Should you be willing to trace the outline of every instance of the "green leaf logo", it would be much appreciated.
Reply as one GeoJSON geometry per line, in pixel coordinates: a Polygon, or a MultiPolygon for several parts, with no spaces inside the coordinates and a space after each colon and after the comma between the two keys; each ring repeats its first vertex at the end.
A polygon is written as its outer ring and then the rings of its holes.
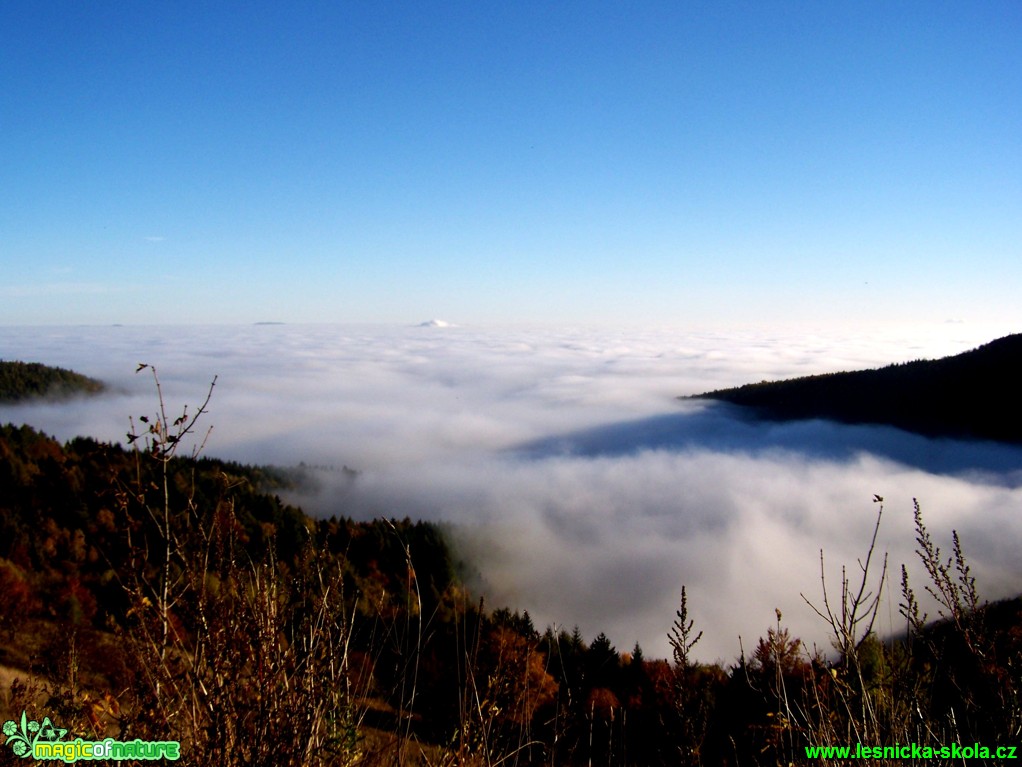
{"type": "Polygon", "coordinates": [[[53,742],[60,741],[66,733],[67,729],[55,727],[49,717],[45,717],[41,723],[34,720],[28,720],[24,710],[19,723],[11,719],[4,723],[2,728],[3,734],[7,737],[6,744],[10,746],[15,755],[24,758],[32,754],[35,742],[53,742]]]}

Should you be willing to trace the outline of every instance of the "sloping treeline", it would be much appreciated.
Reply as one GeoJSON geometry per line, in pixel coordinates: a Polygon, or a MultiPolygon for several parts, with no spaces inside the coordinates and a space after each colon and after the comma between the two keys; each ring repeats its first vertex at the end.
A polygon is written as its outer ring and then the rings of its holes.
{"type": "Polygon", "coordinates": [[[718,400],[756,409],[764,417],[781,420],[818,418],[850,423],[868,423],[889,425],[928,436],[977,438],[1022,444],[1022,410],[1017,406],[1019,366],[1022,362],[1022,334],[1014,334],[994,341],[968,352],[936,360],[918,360],[871,370],[835,373],[753,384],[701,394],[694,398],[718,400]]]}
{"type": "Polygon", "coordinates": [[[671,635],[673,659],[646,659],[640,647],[620,653],[603,633],[588,641],[576,631],[537,630],[527,613],[487,609],[462,586],[459,564],[439,526],[406,520],[312,519],[271,492],[292,481],[285,473],[213,460],[175,457],[165,441],[134,451],[81,438],[62,444],[28,427],[4,426],[0,436],[0,661],[26,673],[9,691],[10,708],[50,717],[79,736],[181,740],[185,764],[492,764],[497,763],[582,765],[766,764],[805,762],[805,744],[908,742],[922,732],[935,739],[1000,744],[1019,732],[1022,659],[1022,602],[983,607],[956,544],[951,560],[939,553],[918,517],[921,553],[941,594],[946,589],[945,621],[931,629],[905,580],[902,597],[911,641],[885,642],[838,616],[868,614],[870,603],[855,603],[833,613],[836,657],[812,656],[779,622],[733,665],[698,664],[691,655],[698,638],[683,595],[671,635]]]}
{"type": "Polygon", "coordinates": [[[95,394],[104,390],[105,386],[102,382],[88,377],[74,371],[42,364],[0,360],[0,402],[15,402],[46,397],[66,397],[78,394],[95,394]]]}

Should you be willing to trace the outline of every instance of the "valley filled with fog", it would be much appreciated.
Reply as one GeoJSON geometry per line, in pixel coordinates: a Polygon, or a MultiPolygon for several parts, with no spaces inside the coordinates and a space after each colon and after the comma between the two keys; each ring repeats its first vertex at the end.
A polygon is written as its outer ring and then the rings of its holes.
{"type": "Polygon", "coordinates": [[[314,485],[288,498],[316,516],[415,517],[448,523],[456,544],[476,572],[488,605],[528,609],[537,626],[580,627],[587,639],[604,630],[621,652],[640,642],[648,656],[667,656],[667,638],[682,585],[687,586],[690,614],[705,633],[696,655],[729,661],[765,634],[778,607],[795,636],[827,646],[825,627],[799,595],[820,601],[820,549],[824,550],[829,582],[837,590],[842,563],[857,572],[856,560],[864,555],[878,510],[874,493],[885,498],[879,545],[890,554],[892,600],[883,612],[882,632],[900,631],[897,598],[900,563],[913,565],[912,498],[918,498],[933,537],[949,551],[952,526],[959,531],[983,596],[990,599],[1022,592],[1016,543],[1022,539],[1022,448],[922,438],[890,428],[809,421],[785,424],[756,421],[728,406],[679,397],[755,381],[862,368],[960,353],[1013,330],[954,325],[867,332],[788,333],[759,331],[623,330],[469,327],[434,322],[419,326],[25,327],[0,330],[0,357],[67,367],[108,382],[112,391],[96,399],[0,406],[0,422],[27,423],[62,440],[81,434],[123,444],[130,416],[151,415],[157,406],[152,377],[134,372],[140,361],[157,367],[170,416],[201,403],[214,376],[218,377],[209,412],[206,453],[246,463],[316,466],[314,485]]]}

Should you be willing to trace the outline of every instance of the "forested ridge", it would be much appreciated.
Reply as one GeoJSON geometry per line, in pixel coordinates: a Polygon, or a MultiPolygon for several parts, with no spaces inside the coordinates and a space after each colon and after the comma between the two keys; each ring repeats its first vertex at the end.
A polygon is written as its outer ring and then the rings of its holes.
{"type": "Polygon", "coordinates": [[[903,573],[900,599],[905,638],[878,637],[872,630],[880,591],[891,586],[886,561],[868,540],[854,579],[811,601],[833,632],[830,652],[811,651],[783,625],[782,615],[730,663],[697,661],[698,617],[689,613],[684,587],[668,635],[672,658],[647,658],[639,645],[624,653],[603,632],[589,640],[578,631],[536,627],[528,613],[490,606],[463,584],[464,567],[440,525],[403,519],[313,519],[278,496],[301,474],[180,453],[206,408],[171,418],[161,403],[155,415],[133,420],[128,449],[82,437],[62,444],[28,426],[0,425],[0,656],[7,718],[47,716],[81,738],[180,740],[185,764],[250,765],[548,765],[753,765],[807,763],[805,745],[909,743],[922,732],[933,741],[1016,743],[1022,722],[1022,600],[983,604],[956,535],[950,556],[940,552],[916,507],[918,554],[932,582],[915,586],[903,573]],[[939,623],[920,612],[915,587],[939,595],[939,623]]]}
{"type": "Polygon", "coordinates": [[[103,383],[73,371],[40,363],[32,363],[0,360],[0,402],[14,402],[45,397],[65,397],[77,394],[94,394],[103,391],[105,387],[103,383]]]}
{"type": "Polygon", "coordinates": [[[1018,407],[1018,371],[1022,365],[1022,335],[1015,334],[994,341],[968,352],[936,360],[918,360],[871,370],[826,374],[779,381],[757,383],[700,394],[694,398],[719,400],[756,409],[762,416],[781,420],[819,418],[851,423],[868,423],[889,425],[928,436],[938,436],[987,439],[1022,444],[1022,408],[1018,407]]]}

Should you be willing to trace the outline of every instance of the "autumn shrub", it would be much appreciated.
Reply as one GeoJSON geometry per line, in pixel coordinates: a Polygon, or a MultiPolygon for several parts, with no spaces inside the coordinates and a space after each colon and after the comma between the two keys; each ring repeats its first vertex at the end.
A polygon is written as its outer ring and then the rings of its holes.
{"type": "Polygon", "coordinates": [[[252,552],[250,533],[232,499],[229,479],[225,475],[217,501],[199,504],[188,491],[187,478],[170,471],[177,452],[205,412],[209,397],[193,416],[186,410],[172,422],[168,419],[156,371],[152,372],[158,395],[157,415],[138,419],[145,428],[128,436],[138,449],[136,478],[119,494],[121,522],[129,567],[120,579],[130,605],[119,628],[126,649],[133,662],[136,694],[133,707],[119,718],[123,737],[181,740],[187,761],[197,764],[267,764],[284,765],[345,764],[358,757],[357,714],[353,709],[347,662],[348,627],[341,570],[336,560],[320,555],[309,542],[290,563],[278,561],[272,527],[260,529],[265,542],[252,552]],[[181,507],[173,506],[172,493],[184,499],[181,507]]]}
{"type": "Polygon", "coordinates": [[[0,630],[6,634],[9,641],[13,642],[18,632],[28,619],[36,600],[34,588],[27,573],[15,563],[5,559],[0,559],[0,617],[0,630]]]}

